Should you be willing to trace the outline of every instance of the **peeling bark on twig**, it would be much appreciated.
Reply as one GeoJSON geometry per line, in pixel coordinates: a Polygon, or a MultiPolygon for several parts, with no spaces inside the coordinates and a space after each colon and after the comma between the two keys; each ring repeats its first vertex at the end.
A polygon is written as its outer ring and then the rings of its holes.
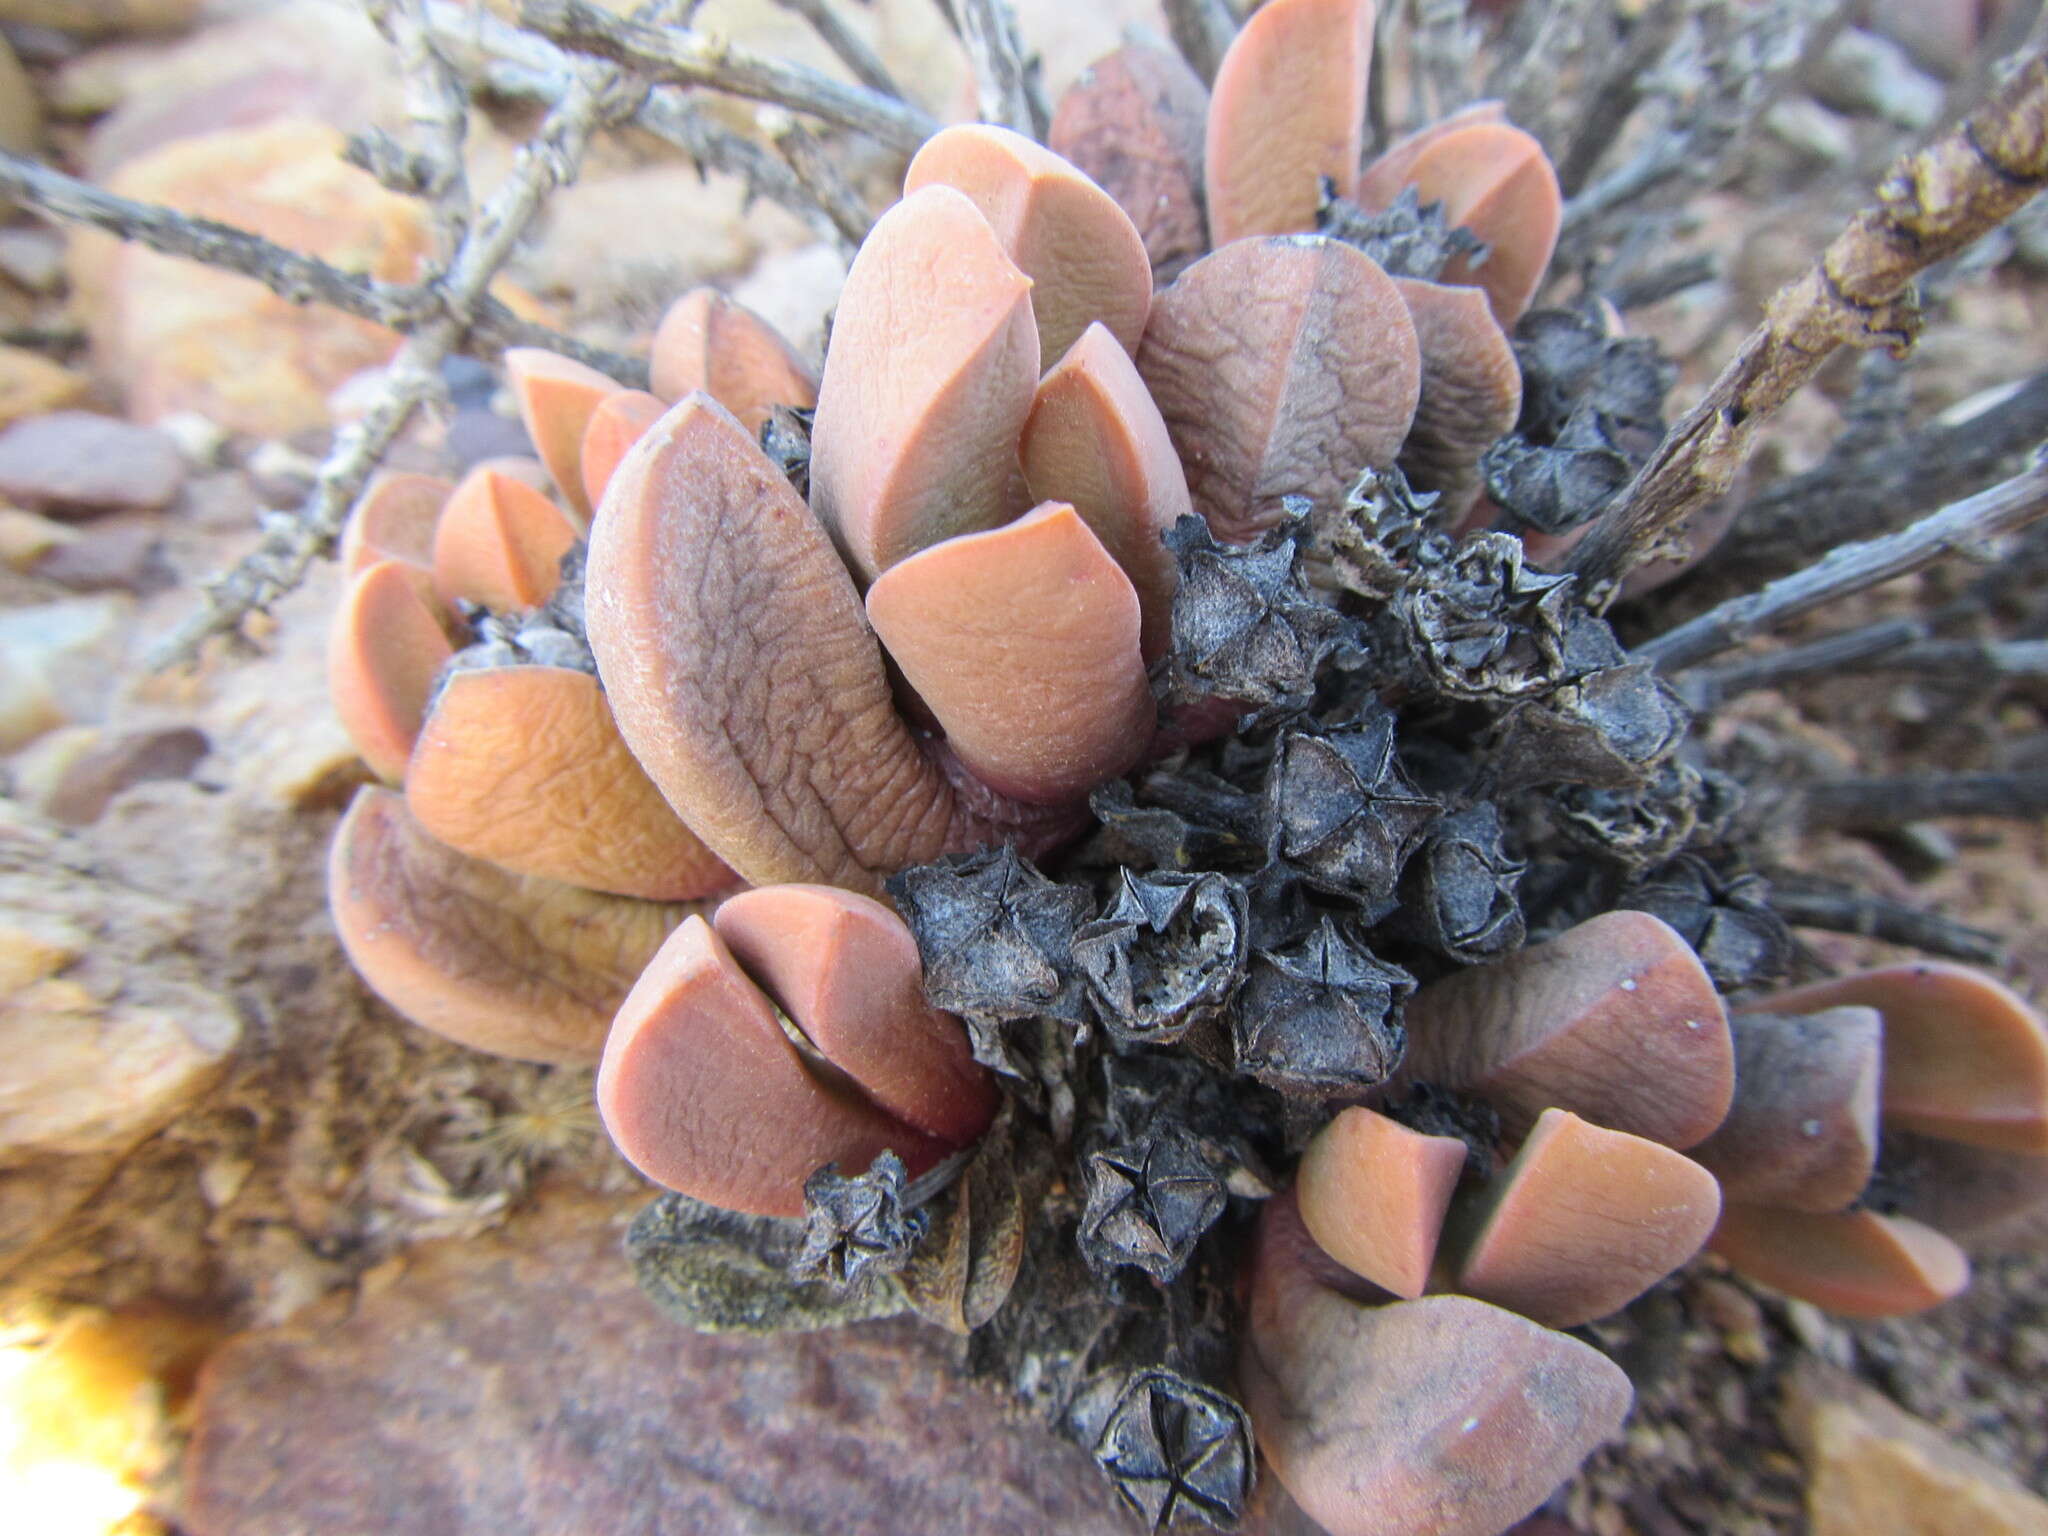
{"type": "Polygon", "coordinates": [[[1916,335],[1920,318],[1909,289],[1915,275],[1991,230],[2048,183],[2048,58],[2032,58],[1969,122],[1897,165],[1879,189],[1879,203],[1858,214],[1810,271],[1777,293],[1759,325],[1695,408],[1684,417],[1574,553],[1573,565],[1593,601],[1605,604],[1629,570],[1649,558],[1677,552],[1690,517],[1724,494],[1766,420],[1843,344],[1904,350],[1916,335]]]}

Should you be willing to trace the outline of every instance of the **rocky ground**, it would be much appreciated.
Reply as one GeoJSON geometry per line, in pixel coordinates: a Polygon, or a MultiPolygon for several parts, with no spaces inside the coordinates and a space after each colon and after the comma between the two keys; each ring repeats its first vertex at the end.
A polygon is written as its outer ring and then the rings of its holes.
{"type": "MultiPolygon", "coordinates": [[[[945,1337],[894,1323],[767,1345],[677,1334],[640,1301],[618,1256],[618,1232],[647,1194],[602,1143],[584,1075],[482,1059],[409,1028],[355,982],[323,915],[321,851],[361,771],[326,703],[321,659],[331,571],[281,606],[247,651],[155,676],[143,654],[193,603],[194,584],[248,548],[260,509],[295,504],[330,434],[391,344],[375,329],[95,237],[67,239],[0,204],[0,1399],[0,1490],[65,1488],[66,1532],[901,1532],[1126,1531],[1087,1460],[960,1375],[945,1337]]],[[[2038,1230],[1983,1258],[1969,1295],[1918,1320],[1851,1326],[1751,1289],[1703,1261],[1597,1332],[1638,1383],[1630,1430],[1529,1524],[1531,1533],[1836,1532],[2048,1532],[2048,1437],[2037,1399],[2048,1365],[2048,1263],[2038,1230]]],[[[425,239],[417,212],[334,159],[342,134],[396,117],[395,79],[375,34],[340,5],[178,0],[0,0],[0,146],[39,150],[130,195],[176,202],[375,271],[405,272],[425,239]]],[[[813,344],[844,264],[791,217],[630,142],[607,146],[514,267],[518,302],[610,342],[627,343],[680,287],[714,280],[813,344]]],[[[1798,102],[1799,122],[1764,145],[1768,176],[1708,203],[1694,238],[1723,257],[1725,277],[1639,314],[1702,382],[1770,292],[1836,227],[1884,114],[1921,110],[1905,76],[1857,117],[1798,102]]],[[[1717,720],[1717,750],[1768,744],[1802,764],[2002,766],[2047,730],[2040,691],[1920,684],[1841,688],[1825,678],[1751,696],[1717,720]]],[[[2048,830],[1989,821],[1945,824],[1939,856],[1912,867],[1844,836],[1787,844],[1782,857],[2010,935],[2013,984],[2038,998],[2048,986],[2048,830]]],[[[2048,277],[2014,259],[1955,285],[1909,378],[1919,418],[2048,362],[2048,277]]],[[[448,469],[505,449],[517,433],[480,369],[456,370],[458,414],[415,431],[400,453],[407,467],[448,469]]],[[[941,109],[959,93],[961,67],[929,4],[881,0],[867,20],[893,67],[941,109]]],[[[1120,0],[1033,29],[1055,85],[1155,7],[1120,0]]],[[[1804,467],[1836,428],[1846,370],[1794,407],[1758,477],[1804,467]]],[[[765,49],[816,50],[791,14],[740,2],[707,6],[765,49]]],[[[505,165],[525,123],[515,111],[471,142],[478,176],[505,165]]],[[[1809,934],[1815,965],[1850,965],[1885,953],[1870,942],[1809,934]]],[[[1269,1485],[1252,1528],[1306,1529],[1269,1485]]]]}

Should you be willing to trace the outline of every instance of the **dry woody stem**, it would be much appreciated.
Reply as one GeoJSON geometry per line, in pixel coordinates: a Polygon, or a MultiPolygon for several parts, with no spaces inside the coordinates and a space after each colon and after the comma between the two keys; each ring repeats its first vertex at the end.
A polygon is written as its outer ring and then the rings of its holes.
{"type": "Polygon", "coordinates": [[[1917,332],[1920,317],[1909,288],[1915,275],[1988,232],[2048,184],[2048,58],[2032,57],[1971,119],[1898,164],[1878,189],[1878,203],[1861,211],[1808,272],[1781,290],[1768,304],[1766,316],[1695,408],[1685,416],[1576,551],[1573,564],[1596,601],[1610,600],[1621,578],[1642,561],[1673,550],[1691,518],[1723,494],[1751,450],[1760,427],[1842,344],[1904,351],[1917,332]]]}
{"type": "Polygon", "coordinates": [[[1919,569],[1952,552],[1971,549],[2048,514],[2048,463],[2038,462],[2023,473],[1964,500],[1952,504],[1885,538],[1841,547],[1803,571],[1776,581],[1756,593],[1730,600],[1636,648],[1635,655],[1673,672],[1840,598],[1919,569]]]}
{"type": "Polygon", "coordinates": [[[1985,816],[2026,819],[2048,813],[2048,771],[2006,773],[1987,772],[1940,775],[1893,775],[1843,778],[1803,787],[1798,796],[1798,824],[1805,829],[1881,830],[1941,816],[1985,816]]]}
{"type": "Polygon", "coordinates": [[[708,87],[812,116],[863,133],[904,154],[912,153],[941,126],[927,112],[863,86],[843,83],[795,65],[764,57],[690,30],[652,27],[621,19],[583,0],[527,0],[520,12],[521,23],[571,50],[610,60],[647,79],[670,84],[708,87]]]}

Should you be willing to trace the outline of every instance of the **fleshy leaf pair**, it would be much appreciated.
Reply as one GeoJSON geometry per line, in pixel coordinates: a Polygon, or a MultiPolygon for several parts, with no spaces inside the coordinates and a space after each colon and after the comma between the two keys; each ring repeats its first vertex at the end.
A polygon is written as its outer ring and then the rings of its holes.
{"type": "Polygon", "coordinates": [[[1746,1274],[1838,1313],[1881,1317],[1918,1310],[1958,1294],[1969,1282],[1969,1261],[1961,1245],[2048,1201],[2048,1028],[2023,1002],[1993,980],[1959,966],[1924,962],[1849,976],[1762,999],[1734,1018],[1740,1089],[1734,1113],[1698,1155],[1722,1176],[1730,1201],[1710,1247],[1746,1274]]]}

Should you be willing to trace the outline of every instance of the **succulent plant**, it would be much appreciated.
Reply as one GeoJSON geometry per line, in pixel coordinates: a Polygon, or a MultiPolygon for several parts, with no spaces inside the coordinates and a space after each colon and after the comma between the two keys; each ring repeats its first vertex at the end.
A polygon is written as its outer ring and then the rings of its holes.
{"type": "Polygon", "coordinates": [[[1760,1280],[1847,1312],[1904,1311],[1960,1288],[1963,1236],[2048,1195],[2048,1034],[2016,998],[1953,967],[1873,974],[1726,1006],[1783,970],[1786,934],[1727,832],[1727,786],[1683,760],[1684,705],[1536,555],[1560,551],[1658,442],[1668,369],[1596,307],[1531,311],[1560,228],[1558,183],[1538,142],[1481,104],[1362,160],[1373,7],[1364,0],[1268,0],[1236,36],[1209,92],[1178,57],[1136,42],[1097,64],[1059,103],[1046,145],[986,124],[932,137],[853,261],[818,381],[763,321],[705,289],[679,299],[655,335],[649,395],[550,354],[514,354],[509,370],[539,462],[483,464],[459,484],[388,478],[355,511],[330,666],[337,705],[374,773],[335,839],[330,891],[346,947],[370,985],[413,1021],[486,1051],[598,1066],[597,1101],[620,1152],[666,1189],[629,1244],[649,1293],[700,1328],[810,1327],[909,1310],[971,1337],[972,1357],[1092,1449],[1123,1500],[1154,1526],[1241,1514],[1258,1459],[1335,1536],[1488,1536],[1532,1510],[1624,1417],[1628,1379],[1571,1329],[1619,1310],[1708,1246],[1760,1280]]]}

